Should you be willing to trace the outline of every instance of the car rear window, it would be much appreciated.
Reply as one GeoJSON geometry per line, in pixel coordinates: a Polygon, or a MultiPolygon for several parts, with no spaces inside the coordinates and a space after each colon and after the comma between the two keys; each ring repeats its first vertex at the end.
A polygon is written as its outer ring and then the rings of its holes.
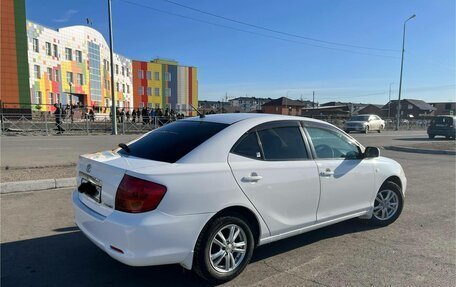
{"type": "Polygon", "coordinates": [[[197,121],[186,121],[178,121],[164,126],[151,132],[138,140],[128,144],[129,152],[122,149],[117,152],[123,155],[128,155],[151,160],[173,163],[177,161],[201,144],[228,126],[227,124],[197,121]]]}
{"type": "Polygon", "coordinates": [[[448,126],[453,124],[453,118],[451,117],[436,117],[432,120],[431,124],[440,125],[446,125],[448,126]]]}

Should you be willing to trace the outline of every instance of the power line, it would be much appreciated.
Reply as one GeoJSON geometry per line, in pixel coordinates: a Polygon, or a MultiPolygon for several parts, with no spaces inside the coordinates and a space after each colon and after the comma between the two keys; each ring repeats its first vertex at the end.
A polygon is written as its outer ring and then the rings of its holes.
{"type": "Polygon", "coordinates": [[[250,34],[272,39],[304,45],[314,47],[344,52],[348,53],[365,55],[370,56],[388,58],[398,59],[399,57],[387,55],[372,54],[370,53],[355,51],[346,49],[331,47],[324,46],[293,40],[279,37],[260,33],[246,30],[221,24],[208,21],[192,17],[163,10],[146,5],[126,0],[118,0],[131,5],[136,6],[147,9],[157,12],[174,16],[198,22],[224,28],[229,29],[236,31],[250,34]]]}
{"type": "Polygon", "coordinates": [[[248,23],[243,21],[237,20],[205,11],[192,7],[179,3],[168,0],[161,0],[163,1],[187,9],[215,17],[228,21],[267,31],[284,35],[292,37],[299,38],[307,40],[321,43],[334,45],[354,48],[372,50],[394,52],[399,52],[401,51],[396,49],[376,48],[363,46],[344,43],[323,40],[295,34],[274,29],[254,24],[248,23]]]}

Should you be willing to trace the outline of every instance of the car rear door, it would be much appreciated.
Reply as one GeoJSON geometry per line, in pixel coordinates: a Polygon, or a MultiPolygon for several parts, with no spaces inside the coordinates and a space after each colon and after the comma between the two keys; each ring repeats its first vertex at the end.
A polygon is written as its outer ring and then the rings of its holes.
{"type": "Polygon", "coordinates": [[[312,147],[315,159],[319,172],[321,191],[320,201],[317,213],[317,222],[325,221],[334,218],[364,210],[370,207],[374,194],[374,172],[373,159],[362,160],[361,155],[361,151],[356,142],[339,130],[328,125],[310,122],[305,122],[305,129],[312,147]]]}
{"type": "Polygon", "coordinates": [[[298,121],[280,121],[260,125],[243,135],[233,148],[229,156],[228,161],[234,176],[239,186],[264,219],[273,235],[289,231],[315,223],[320,190],[320,185],[316,163],[311,159],[306,140],[303,135],[302,128],[298,121]]]}

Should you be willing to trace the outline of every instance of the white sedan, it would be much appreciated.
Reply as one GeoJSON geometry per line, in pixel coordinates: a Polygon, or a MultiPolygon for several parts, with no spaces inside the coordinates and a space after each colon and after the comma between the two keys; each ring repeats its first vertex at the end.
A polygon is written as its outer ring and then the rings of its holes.
{"type": "Polygon", "coordinates": [[[250,260],[255,247],[352,218],[360,217],[376,225],[385,226],[395,221],[402,212],[406,187],[406,178],[400,165],[393,160],[379,156],[379,148],[364,147],[343,131],[327,123],[309,118],[260,114],[223,114],[179,120],[148,133],[133,142],[119,145],[119,149],[80,156],[78,164],[78,189],[74,191],[72,197],[77,225],[90,240],[116,260],[132,266],[145,266],[177,263],[214,283],[228,281],[240,274],[250,260]]]}

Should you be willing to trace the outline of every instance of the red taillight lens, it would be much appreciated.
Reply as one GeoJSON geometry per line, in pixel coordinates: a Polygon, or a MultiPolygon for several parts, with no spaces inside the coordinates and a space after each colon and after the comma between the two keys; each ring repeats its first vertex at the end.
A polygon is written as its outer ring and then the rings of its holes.
{"type": "Polygon", "coordinates": [[[166,187],[162,185],[141,179],[127,175],[124,176],[117,190],[115,204],[115,209],[121,211],[131,213],[137,213],[149,211],[156,209],[166,192],[166,187]]]}

